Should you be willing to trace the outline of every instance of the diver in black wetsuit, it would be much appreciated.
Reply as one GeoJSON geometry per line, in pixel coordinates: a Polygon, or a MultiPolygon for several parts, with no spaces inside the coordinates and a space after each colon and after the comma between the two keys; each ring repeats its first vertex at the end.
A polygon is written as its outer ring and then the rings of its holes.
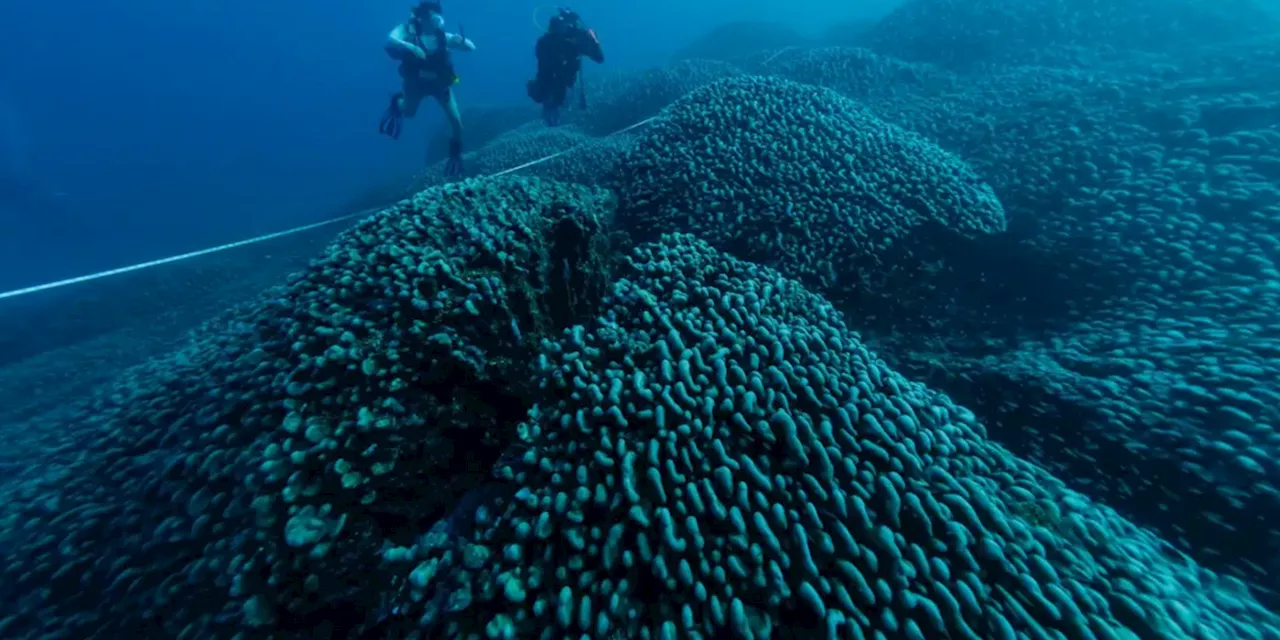
{"type": "MultiPolygon", "coordinates": [[[[588,57],[597,63],[603,63],[602,48],[593,30],[587,28],[578,15],[570,9],[562,8],[550,22],[546,33],[538,39],[535,51],[538,65],[536,77],[528,82],[527,88],[528,94],[535,102],[543,105],[543,118],[549,126],[557,126],[568,91],[580,78],[582,56],[588,57]]],[[[585,92],[580,92],[580,107],[585,109],[585,92]]]]}

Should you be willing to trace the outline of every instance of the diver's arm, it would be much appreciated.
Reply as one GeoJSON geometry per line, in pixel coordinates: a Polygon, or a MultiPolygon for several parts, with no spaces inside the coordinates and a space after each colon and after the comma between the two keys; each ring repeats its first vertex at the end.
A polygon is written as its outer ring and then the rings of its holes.
{"type": "Polygon", "coordinates": [[[604,59],[602,48],[598,40],[593,31],[588,30],[581,35],[579,47],[582,55],[586,56],[597,63],[603,63],[604,59]]]}
{"type": "Polygon", "coordinates": [[[459,34],[450,33],[446,33],[447,44],[450,48],[468,51],[475,51],[476,47],[473,41],[459,34]]]}
{"type": "Polygon", "coordinates": [[[388,35],[384,47],[391,56],[398,58],[406,56],[421,58],[425,56],[424,52],[418,47],[407,40],[408,35],[404,25],[400,24],[395,27],[388,35]]]}

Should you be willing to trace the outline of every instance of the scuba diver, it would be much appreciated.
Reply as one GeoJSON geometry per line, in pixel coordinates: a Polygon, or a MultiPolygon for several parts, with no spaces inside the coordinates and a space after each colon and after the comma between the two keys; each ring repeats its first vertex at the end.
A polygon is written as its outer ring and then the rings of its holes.
{"type": "Polygon", "coordinates": [[[379,132],[395,139],[399,137],[404,117],[414,117],[423,99],[429,96],[435,99],[443,109],[452,131],[446,173],[456,175],[462,172],[462,122],[452,88],[458,81],[451,59],[450,49],[474,51],[477,46],[463,35],[445,31],[440,0],[422,0],[412,10],[408,21],[397,26],[389,33],[385,48],[391,57],[400,61],[399,72],[403,82],[402,91],[392,96],[391,101],[380,122],[379,132]]]}
{"type": "Polygon", "coordinates": [[[530,98],[543,106],[543,118],[549,126],[557,126],[567,93],[577,80],[580,90],[580,108],[585,108],[585,89],[580,81],[581,65],[581,56],[587,56],[597,63],[603,63],[603,54],[601,46],[593,30],[587,28],[577,13],[567,8],[561,8],[548,24],[547,32],[538,39],[535,51],[538,66],[536,77],[528,82],[527,91],[530,98]]]}

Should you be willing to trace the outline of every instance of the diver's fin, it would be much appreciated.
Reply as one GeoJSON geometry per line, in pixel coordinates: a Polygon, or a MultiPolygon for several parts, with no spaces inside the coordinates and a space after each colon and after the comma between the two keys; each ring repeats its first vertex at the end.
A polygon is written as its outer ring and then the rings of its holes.
{"type": "Polygon", "coordinates": [[[404,93],[396,93],[391,98],[391,100],[379,123],[379,132],[394,139],[398,139],[402,129],[403,117],[399,107],[399,101],[404,93]]]}

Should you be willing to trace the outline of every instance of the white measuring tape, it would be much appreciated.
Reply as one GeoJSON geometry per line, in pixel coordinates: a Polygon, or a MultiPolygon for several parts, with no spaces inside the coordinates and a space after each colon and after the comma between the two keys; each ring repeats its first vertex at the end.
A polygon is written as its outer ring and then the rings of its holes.
{"type": "Polygon", "coordinates": [[[762,63],[762,66],[767,65],[773,61],[780,56],[790,51],[796,50],[798,48],[793,46],[789,46],[782,49],[773,54],[762,63]]]}
{"type": "Polygon", "coordinates": [[[308,225],[183,254],[95,273],[0,293],[0,299],[11,298],[112,276],[176,262],[290,235],[340,222],[352,218],[381,210],[380,208],[373,208],[308,225]]]}
{"type": "MultiPolygon", "coordinates": [[[[327,226],[386,209],[379,207],[364,210],[319,222],[183,254],[67,279],[0,293],[0,300],[11,298],[95,280],[220,252],[295,234],[310,230],[327,226]]],[[[477,180],[494,178],[549,161],[577,149],[583,145],[576,145],[567,149],[490,175],[477,177],[477,180]]],[[[652,122],[658,116],[654,116],[603,136],[607,138],[629,131],[652,122]]]]}

